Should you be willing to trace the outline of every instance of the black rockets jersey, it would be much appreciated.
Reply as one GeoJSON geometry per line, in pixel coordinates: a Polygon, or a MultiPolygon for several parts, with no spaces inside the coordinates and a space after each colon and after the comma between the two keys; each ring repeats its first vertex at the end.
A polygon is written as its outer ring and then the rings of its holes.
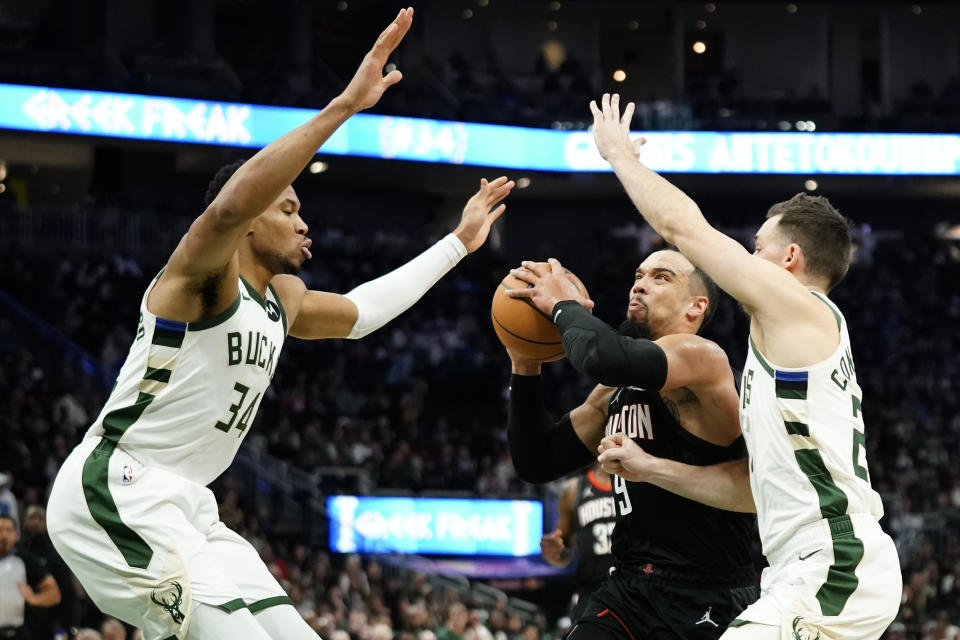
{"type": "MultiPolygon", "coordinates": [[[[677,571],[710,572],[735,568],[748,570],[751,565],[750,547],[755,528],[755,516],[716,509],[682,497],[648,483],[629,482],[613,475],[614,495],[618,519],[612,538],[613,553],[619,565],[636,565],[641,569],[655,567],[677,571]]],[[[651,455],[700,466],[745,458],[748,452],[742,437],[726,448],[710,443],[691,434],[677,422],[658,392],[632,387],[619,387],[610,398],[606,435],[622,431],[651,455]]]]}
{"type": "Polygon", "coordinates": [[[601,484],[592,469],[580,476],[576,488],[577,493],[574,509],[577,531],[575,540],[577,557],[577,584],[582,585],[598,583],[607,577],[610,567],[613,563],[611,537],[616,521],[616,509],[613,496],[613,490],[611,484],[601,484]]]}

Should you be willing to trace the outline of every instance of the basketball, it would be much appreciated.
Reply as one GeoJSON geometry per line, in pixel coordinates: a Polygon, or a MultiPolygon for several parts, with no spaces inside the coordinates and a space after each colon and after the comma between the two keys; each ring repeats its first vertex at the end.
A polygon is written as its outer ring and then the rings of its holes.
{"type": "MultiPolygon", "coordinates": [[[[494,329],[501,343],[515,355],[522,358],[544,362],[554,361],[565,357],[560,333],[549,317],[538,309],[528,299],[512,299],[506,294],[507,290],[529,287],[530,285],[509,274],[498,285],[492,301],[491,316],[494,329]]],[[[589,297],[584,285],[573,273],[565,269],[567,277],[573,282],[584,297],[589,297]]],[[[552,267],[547,263],[537,263],[550,271],[552,267]]]]}

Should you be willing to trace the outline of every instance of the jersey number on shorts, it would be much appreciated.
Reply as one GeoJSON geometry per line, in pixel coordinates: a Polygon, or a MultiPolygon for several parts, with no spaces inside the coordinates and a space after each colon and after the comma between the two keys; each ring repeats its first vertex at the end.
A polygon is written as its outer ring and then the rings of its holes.
{"type": "MultiPolygon", "coordinates": [[[[249,391],[250,388],[236,381],[234,388],[234,393],[239,395],[239,399],[229,407],[229,422],[218,421],[214,427],[224,432],[229,432],[235,423],[249,391]]],[[[238,436],[242,435],[249,423],[253,414],[254,409],[261,394],[259,393],[253,397],[242,413],[237,427],[240,432],[238,436]]]]}
{"type": "Polygon", "coordinates": [[[620,475],[612,475],[614,491],[617,497],[616,501],[619,515],[623,516],[632,512],[633,508],[627,489],[626,482],[620,475]]]}

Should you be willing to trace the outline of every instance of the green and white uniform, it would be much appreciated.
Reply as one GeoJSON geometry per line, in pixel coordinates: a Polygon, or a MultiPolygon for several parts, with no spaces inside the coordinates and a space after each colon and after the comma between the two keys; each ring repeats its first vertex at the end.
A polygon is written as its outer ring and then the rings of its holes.
{"type": "Polygon", "coordinates": [[[185,639],[193,610],[200,602],[232,610],[248,606],[253,611],[290,601],[251,545],[220,522],[215,498],[207,486],[229,466],[250,426],[273,374],[287,330],[285,312],[272,286],[264,299],[240,277],[238,294],[231,307],[214,318],[194,324],[160,319],[146,308],[148,289],[141,303],[139,329],[113,390],[99,417],[65,462],[54,483],[48,507],[48,527],[55,546],[101,611],[143,628],[145,640],[185,639]]]}
{"type": "MultiPolygon", "coordinates": [[[[813,293],[832,309],[840,328],[840,342],[835,352],[823,362],[804,368],[784,368],[770,362],[751,341],[742,381],[740,419],[750,456],[750,482],[758,514],[760,536],[770,567],[763,572],[760,599],[737,617],[739,621],[780,626],[785,637],[853,638],[878,638],[897,614],[902,590],[899,560],[892,540],[878,526],[884,510],[879,496],[870,485],[864,446],[865,430],[862,412],[862,392],[858,385],[846,322],[834,304],[821,294],[813,293]]],[[[748,637],[741,632],[730,631],[731,637],[748,637]]]]}

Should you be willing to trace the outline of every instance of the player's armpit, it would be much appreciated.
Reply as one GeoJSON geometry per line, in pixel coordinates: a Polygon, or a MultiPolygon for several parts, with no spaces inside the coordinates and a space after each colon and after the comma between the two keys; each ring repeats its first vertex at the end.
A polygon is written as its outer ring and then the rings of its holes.
{"type": "Polygon", "coordinates": [[[227,281],[238,272],[238,262],[235,257],[241,240],[248,230],[250,220],[244,220],[242,225],[230,220],[215,201],[194,221],[173,252],[165,268],[165,275],[184,278],[188,281],[195,281],[207,278],[212,274],[222,273],[227,281]],[[231,261],[235,262],[234,269],[229,269],[231,261]]]}

